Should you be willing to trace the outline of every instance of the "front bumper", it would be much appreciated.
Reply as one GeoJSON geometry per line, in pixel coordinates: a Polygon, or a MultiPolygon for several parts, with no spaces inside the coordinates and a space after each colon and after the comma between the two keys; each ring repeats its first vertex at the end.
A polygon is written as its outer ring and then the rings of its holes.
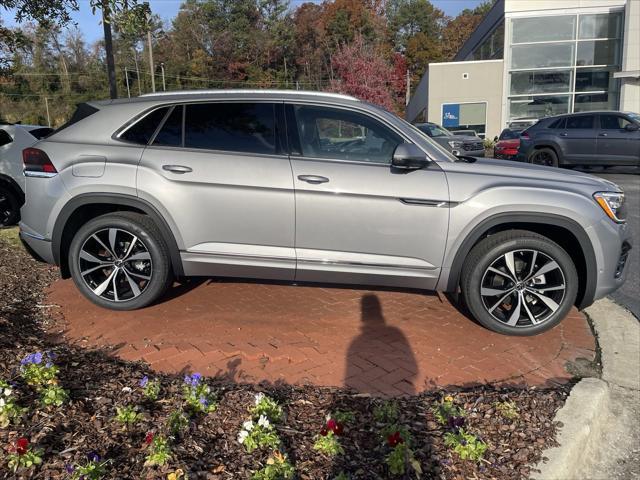
{"type": "Polygon", "coordinates": [[[595,301],[606,296],[621,287],[625,281],[630,267],[628,260],[628,255],[633,246],[631,231],[628,224],[614,224],[610,219],[606,217],[587,229],[587,233],[591,237],[595,252],[598,271],[596,273],[596,285],[591,298],[584,298],[580,305],[582,309],[595,301]]]}

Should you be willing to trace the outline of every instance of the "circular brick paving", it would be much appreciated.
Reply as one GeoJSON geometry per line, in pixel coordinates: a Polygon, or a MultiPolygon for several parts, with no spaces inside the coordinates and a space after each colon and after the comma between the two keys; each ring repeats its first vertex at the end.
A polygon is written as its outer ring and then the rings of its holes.
{"type": "Polygon", "coordinates": [[[490,332],[460,313],[444,296],[424,293],[206,280],[176,287],[157,305],[135,312],[115,312],[99,308],[83,298],[70,280],[54,282],[49,293],[49,302],[60,306],[62,315],[56,329],[63,331],[68,341],[88,347],[117,346],[115,354],[127,360],[144,360],[155,370],[167,372],[197,371],[210,376],[223,375],[236,381],[256,382],[264,380],[352,387],[364,393],[389,396],[414,393],[438,386],[493,382],[536,385],[564,384],[572,378],[566,365],[580,358],[595,359],[595,342],[585,317],[574,309],[558,327],[536,337],[507,337],[490,332]]]}

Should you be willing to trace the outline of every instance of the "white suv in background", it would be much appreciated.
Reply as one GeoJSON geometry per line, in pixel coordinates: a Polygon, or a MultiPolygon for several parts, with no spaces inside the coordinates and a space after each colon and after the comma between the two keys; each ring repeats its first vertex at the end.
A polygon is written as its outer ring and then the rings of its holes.
{"type": "Polygon", "coordinates": [[[39,140],[50,134],[53,130],[52,128],[39,126],[0,123],[0,227],[16,224],[19,218],[20,208],[24,202],[24,183],[22,157],[22,150],[33,145],[39,140]]]}

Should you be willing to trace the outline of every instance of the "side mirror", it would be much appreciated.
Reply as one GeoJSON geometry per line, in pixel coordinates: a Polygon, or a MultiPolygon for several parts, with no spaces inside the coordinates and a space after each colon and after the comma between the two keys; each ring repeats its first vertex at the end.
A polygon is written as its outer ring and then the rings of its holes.
{"type": "Polygon", "coordinates": [[[640,128],[637,124],[633,123],[629,123],[625,126],[625,130],[630,132],[634,132],[639,130],[640,128]]]}
{"type": "Polygon", "coordinates": [[[429,160],[424,152],[420,148],[413,144],[409,143],[401,143],[396,148],[394,152],[391,165],[395,168],[409,170],[416,170],[425,167],[429,162],[429,160]]]}

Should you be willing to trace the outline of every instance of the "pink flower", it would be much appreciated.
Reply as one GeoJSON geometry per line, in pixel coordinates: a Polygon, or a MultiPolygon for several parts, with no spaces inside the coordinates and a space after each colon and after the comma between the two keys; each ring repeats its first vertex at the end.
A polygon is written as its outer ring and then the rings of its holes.
{"type": "Polygon", "coordinates": [[[21,456],[27,453],[29,445],[29,440],[23,437],[24,438],[19,438],[16,443],[16,450],[17,454],[21,456]]]}
{"type": "Polygon", "coordinates": [[[149,445],[153,442],[154,438],[154,434],[152,432],[148,432],[145,437],[145,442],[148,446],[149,445]]]}

